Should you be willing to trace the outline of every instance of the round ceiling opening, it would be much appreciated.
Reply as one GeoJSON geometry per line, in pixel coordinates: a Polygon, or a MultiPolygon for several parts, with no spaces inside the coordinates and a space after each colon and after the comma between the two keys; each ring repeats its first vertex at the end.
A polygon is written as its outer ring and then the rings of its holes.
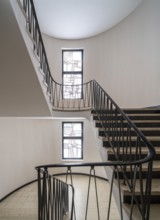
{"type": "Polygon", "coordinates": [[[40,26],[42,32],[48,35],[56,38],[65,39],[81,39],[91,37],[101,33],[109,29],[118,23],[131,13],[140,3],[143,0],[81,0],[34,0],[35,7],[40,26]]]}

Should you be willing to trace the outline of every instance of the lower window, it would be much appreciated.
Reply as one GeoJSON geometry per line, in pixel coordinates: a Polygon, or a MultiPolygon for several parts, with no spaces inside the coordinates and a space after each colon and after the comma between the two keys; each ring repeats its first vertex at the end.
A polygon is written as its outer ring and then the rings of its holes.
{"type": "Polygon", "coordinates": [[[65,159],[83,159],[83,122],[63,122],[62,125],[62,158],[65,159]]]}

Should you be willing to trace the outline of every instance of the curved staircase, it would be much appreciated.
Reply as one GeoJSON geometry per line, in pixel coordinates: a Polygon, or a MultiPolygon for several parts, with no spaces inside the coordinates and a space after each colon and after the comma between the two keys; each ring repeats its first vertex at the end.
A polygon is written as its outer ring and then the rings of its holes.
{"type": "MultiPolygon", "coordinates": [[[[157,154],[154,157],[153,164],[152,177],[151,200],[151,213],[152,211],[152,207],[154,208],[156,203],[156,206],[160,207],[160,109],[156,108],[146,108],[142,109],[122,109],[132,121],[153,145],[157,154]]],[[[98,129],[98,136],[102,139],[103,143],[103,147],[106,148],[109,161],[116,161],[115,153],[112,148],[110,142],[106,136],[106,128],[102,128],[101,124],[101,120],[102,120],[107,122],[106,127],[110,126],[114,127],[113,123],[114,119],[114,113],[111,118],[107,117],[108,112],[104,112],[102,116],[100,117],[92,110],[93,120],[95,120],[95,125],[98,129]]],[[[136,142],[135,133],[132,129],[128,131],[127,124],[124,120],[123,125],[123,135],[124,135],[123,139],[119,139],[120,143],[119,150],[120,155],[119,159],[123,160],[123,154],[124,148],[121,149],[121,146],[126,144],[126,152],[128,147],[128,153],[132,152],[130,156],[129,160],[135,160],[135,156],[138,160],[138,155],[136,151],[136,142]],[[128,133],[129,131],[131,136],[130,141],[130,146],[127,147],[127,141],[128,133]]],[[[136,175],[142,175],[136,180],[135,193],[140,202],[140,187],[142,187],[146,184],[146,179],[148,172],[146,165],[147,164],[143,164],[141,169],[141,173],[136,175]],[[142,179],[142,186],[141,185],[138,179],[142,179]]],[[[129,205],[131,202],[130,190],[129,190],[127,185],[122,180],[121,187],[121,191],[125,208],[129,209],[129,205]]],[[[126,178],[132,179],[134,174],[132,167],[127,167],[125,171],[126,178]]],[[[109,133],[116,136],[118,131],[119,133],[121,129],[120,127],[116,129],[114,128],[109,130],[109,133]]],[[[145,146],[144,148],[142,142],[141,154],[145,157],[148,152],[145,146]]],[[[124,175],[123,171],[119,171],[119,179],[124,175]]],[[[135,219],[142,219],[140,218],[135,214],[135,219]]],[[[153,216],[152,220],[157,220],[153,216]]]]}

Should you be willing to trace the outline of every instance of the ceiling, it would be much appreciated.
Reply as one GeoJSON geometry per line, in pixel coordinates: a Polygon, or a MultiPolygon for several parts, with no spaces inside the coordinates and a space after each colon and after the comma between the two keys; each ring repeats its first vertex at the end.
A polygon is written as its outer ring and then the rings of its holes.
{"type": "Polygon", "coordinates": [[[34,2],[39,22],[42,32],[48,35],[56,38],[65,39],[81,39],[91,37],[101,33],[109,29],[118,23],[131,13],[140,3],[143,0],[44,0],[34,0],[34,2]]]}

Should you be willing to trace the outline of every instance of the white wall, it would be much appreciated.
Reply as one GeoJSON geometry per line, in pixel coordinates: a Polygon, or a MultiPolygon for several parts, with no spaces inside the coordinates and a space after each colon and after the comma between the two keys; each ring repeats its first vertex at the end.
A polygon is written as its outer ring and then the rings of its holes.
{"type": "Polygon", "coordinates": [[[160,0],[144,0],[140,5],[133,13],[112,29],[102,34],[95,37],[83,40],[69,41],[54,39],[44,35],[44,39],[49,61],[50,66],[55,79],[59,82],[61,82],[61,49],[66,48],[84,48],[84,82],[95,78],[102,86],[121,107],[142,107],[159,105],[160,95],[159,83],[160,79],[160,64],[159,60],[160,54],[160,45],[159,41],[160,37],[160,30],[159,26],[160,14],[160,0]]]}
{"type": "Polygon", "coordinates": [[[159,105],[160,95],[159,83],[160,79],[160,64],[159,60],[160,54],[160,43],[159,45],[160,33],[159,23],[160,17],[160,0],[145,0],[130,16],[110,31],[103,34],[97,37],[96,51],[98,51],[98,59],[101,77],[99,79],[100,82],[120,105],[120,106],[135,107],[140,106],[138,107],[159,105]]]}
{"type": "MultiPolygon", "coordinates": [[[[22,36],[20,31],[9,0],[0,0],[0,25],[1,29],[0,38],[0,105],[1,103],[0,112],[0,116],[3,117],[27,117],[25,116],[32,117],[37,116],[41,117],[46,116],[51,116],[50,112],[35,71],[22,36]]],[[[21,22],[24,21],[24,17],[21,12],[19,7],[20,14],[21,16],[19,18],[21,22]]],[[[24,26],[25,35],[29,38],[26,31],[24,26]]],[[[10,1],[13,3],[17,4],[17,1],[10,1]]],[[[30,47],[33,48],[33,44],[32,47],[30,41],[30,47]]]]}
{"type": "MultiPolygon", "coordinates": [[[[46,164],[58,163],[67,162],[61,160],[61,148],[62,144],[61,140],[62,124],[62,120],[60,119],[55,120],[51,119],[39,119],[5,118],[0,118],[0,173],[1,177],[0,184],[0,199],[15,189],[24,184],[35,179],[36,179],[36,173],[35,166],[46,164]]],[[[96,144],[95,137],[91,128],[90,122],[86,119],[84,119],[84,158],[83,162],[90,162],[101,161],[96,144]]],[[[104,170],[99,169],[97,174],[104,175],[104,170]]],[[[81,172],[86,171],[83,169],[72,170],[74,171],[81,172]]]]}

